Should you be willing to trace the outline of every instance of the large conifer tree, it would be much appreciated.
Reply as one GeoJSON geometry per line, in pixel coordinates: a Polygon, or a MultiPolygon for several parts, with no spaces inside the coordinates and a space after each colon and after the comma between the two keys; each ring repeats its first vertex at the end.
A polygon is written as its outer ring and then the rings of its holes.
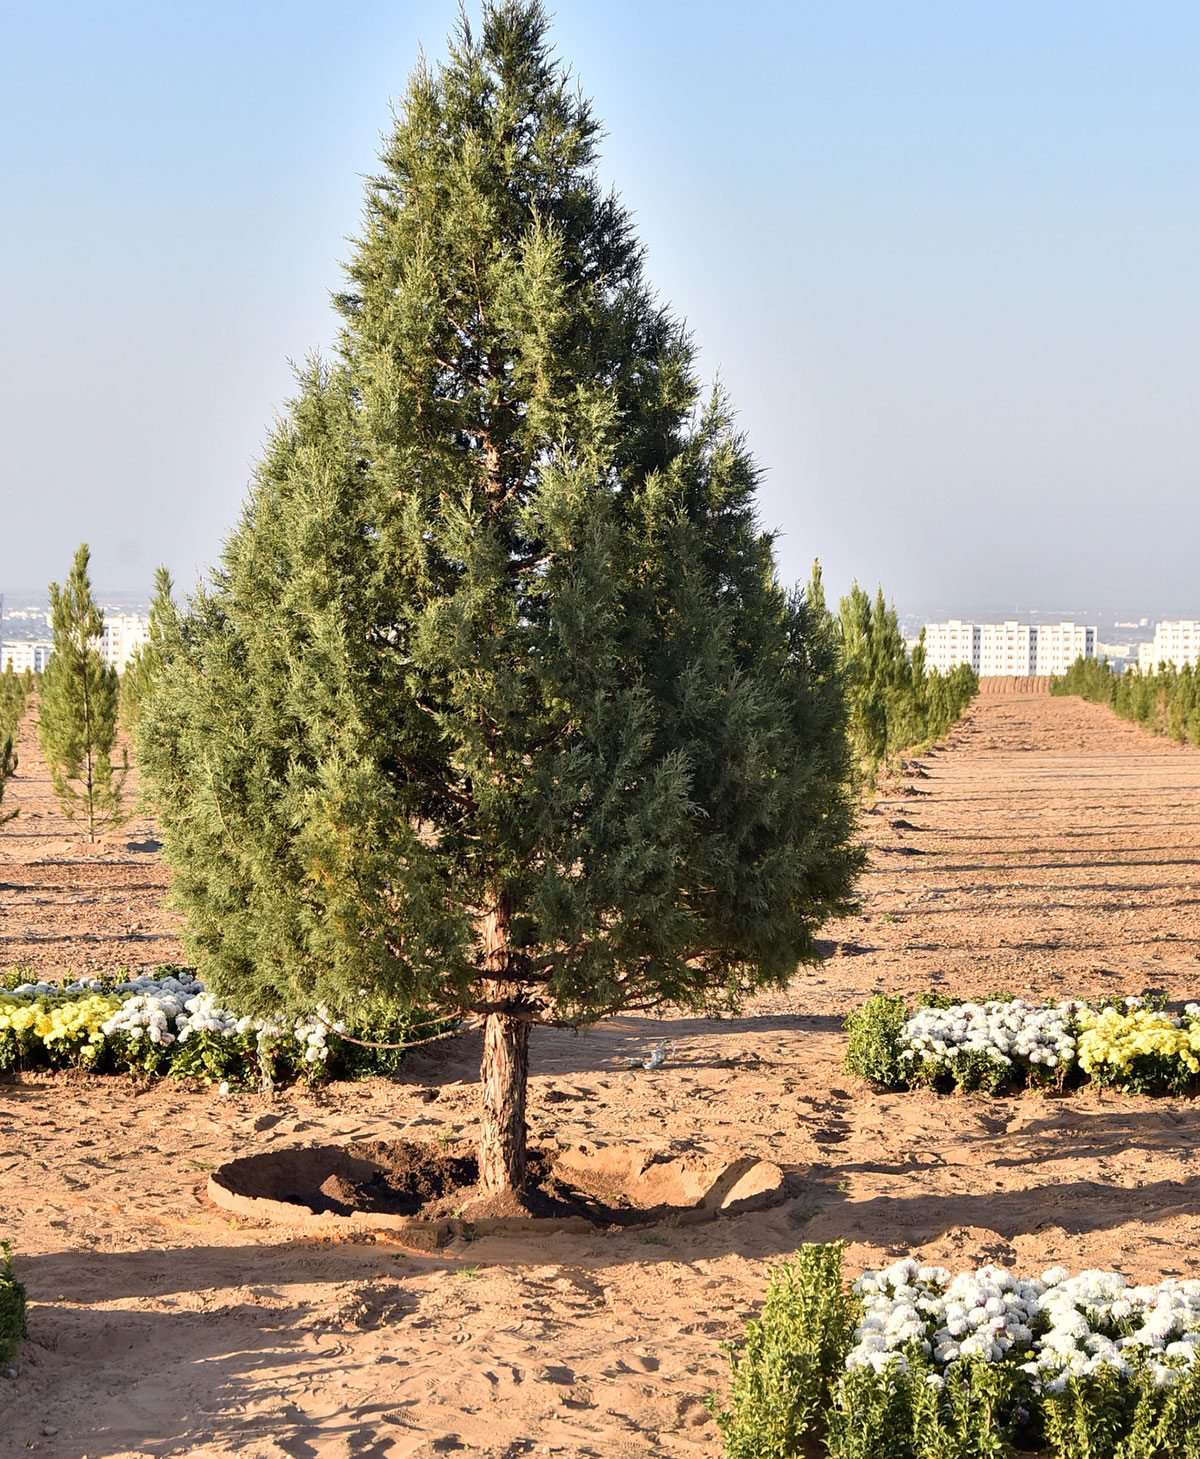
{"type": "Polygon", "coordinates": [[[40,679],[39,743],[64,813],[69,817],[81,814],[87,825],[89,841],[95,841],[98,829],[121,821],[122,789],[127,767],[124,756],[118,768],[112,761],[117,725],[118,672],[103,662],[100,650],[104,618],[92,595],[89,571],[90,554],[86,542],[78,548],[66,585],[50,584],[53,649],[40,679]]]}
{"type": "Polygon", "coordinates": [[[816,928],[846,907],[857,864],[833,626],[776,582],[771,542],[754,521],[755,468],[719,394],[701,403],[686,334],[648,288],[627,214],[595,178],[596,121],[549,50],[541,5],[515,0],[486,7],[478,34],[461,22],[443,67],[418,67],[367,194],[364,226],[350,257],[337,359],[305,369],[211,585],[192,600],[139,728],[140,758],[150,779],[194,955],[217,990],[247,1009],[326,1007],[360,1016],[379,1004],[476,1015],[484,1024],[481,1184],[492,1193],[523,1186],[525,1077],[531,1024],[579,1025],[620,1009],[729,1004],[755,985],[784,984],[813,953],[816,928]]]}

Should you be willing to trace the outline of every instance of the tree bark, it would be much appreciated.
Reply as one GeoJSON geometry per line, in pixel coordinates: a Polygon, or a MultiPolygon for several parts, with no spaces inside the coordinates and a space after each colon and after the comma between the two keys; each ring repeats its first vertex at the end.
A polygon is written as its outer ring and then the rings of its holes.
{"type": "MultiPolygon", "coordinates": [[[[490,1013],[485,1016],[482,1068],[482,1115],[479,1154],[480,1182],[483,1190],[489,1194],[523,1190],[526,1173],[526,1126],[525,1117],[529,1028],[528,1021],[501,1013],[490,1013]]],[[[488,997],[502,997],[504,985],[489,984],[488,997]]]]}
{"type": "MultiPolygon", "coordinates": [[[[481,1068],[482,1100],[479,1166],[481,1188],[489,1194],[523,1190],[526,1173],[526,1130],[525,1115],[528,1061],[529,1021],[504,1012],[491,1012],[485,1015],[483,1052],[481,1068]]],[[[484,967],[494,975],[483,983],[483,1000],[488,1003],[510,1003],[515,1010],[519,1003],[519,988],[505,975],[509,966],[507,909],[501,904],[484,919],[484,967]]]]}

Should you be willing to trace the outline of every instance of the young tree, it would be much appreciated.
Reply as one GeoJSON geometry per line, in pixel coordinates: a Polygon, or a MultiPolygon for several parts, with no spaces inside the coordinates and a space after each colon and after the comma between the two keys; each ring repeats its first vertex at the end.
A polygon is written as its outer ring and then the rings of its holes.
{"type": "Polygon", "coordinates": [[[848,732],[857,768],[867,767],[869,776],[887,756],[888,736],[886,685],[879,673],[878,636],[870,596],[854,581],[850,594],[840,599],[838,620],[841,662],[845,681],[848,706],[848,732]]]}
{"type": "Polygon", "coordinates": [[[888,604],[880,587],[873,602],[855,582],[850,593],[840,601],[837,625],[842,667],[847,687],[849,736],[859,771],[871,785],[880,765],[897,757],[901,752],[937,740],[960,716],[978,690],[978,678],[969,665],[961,665],[946,676],[926,668],[924,630],[909,659],[894,605],[888,604]]]}
{"type": "Polygon", "coordinates": [[[484,1023],[480,1176],[486,1192],[520,1191],[525,1181],[525,1085],[531,1025],[578,1026],[620,1009],[729,1006],[758,985],[782,986],[814,952],[815,929],[847,908],[857,866],[841,693],[829,616],[781,588],[753,507],[758,473],[719,394],[700,404],[689,339],[647,286],[628,215],[595,179],[597,122],[549,51],[541,5],[510,0],[486,6],[478,34],[461,21],[444,67],[419,66],[367,197],[365,225],[350,258],[337,359],[304,370],[212,583],[192,600],[138,728],[138,759],[151,783],[193,955],[218,992],[250,1010],[324,1007],[360,1019],[376,1005],[471,1015],[484,1023]]]}
{"type": "Polygon", "coordinates": [[[18,760],[15,748],[15,736],[13,732],[0,730],[0,826],[11,820],[19,813],[15,809],[7,811],[2,810],[2,804],[7,782],[15,773],[18,766],[18,760]]]}
{"type": "Polygon", "coordinates": [[[156,678],[178,638],[179,612],[172,595],[173,584],[168,569],[160,565],[155,572],[155,590],[149,606],[148,640],[136,648],[120,677],[119,707],[121,723],[130,734],[134,732],[144,705],[156,678]]]}
{"type": "MultiPolygon", "coordinates": [[[[15,773],[18,766],[16,747],[19,725],[27,702],[28,690],[25,679],[16,675],[10,658],[0,678],[0,802],[2,802],[6,783],[15,773]]],[[[15,809],[7,812],[0,811],[0,824],[4,824],[19,814],[15,809]]]]}
{"type": "Polygon", "coordinates": [[[98,644],[103,633],[103,617],[93,598],[89,576],[90,552],[85,543],[77,551],[65,588],[50,584],[53,649],[40,680],[39,742],[64,813],[71,818],[82,811],[92,843],[102,825],[121,822],[121,791],[128,766],[124,755],[119,769],[111,763],[117,724],[118,675],[114,668],[104,665],[98,644]]]}

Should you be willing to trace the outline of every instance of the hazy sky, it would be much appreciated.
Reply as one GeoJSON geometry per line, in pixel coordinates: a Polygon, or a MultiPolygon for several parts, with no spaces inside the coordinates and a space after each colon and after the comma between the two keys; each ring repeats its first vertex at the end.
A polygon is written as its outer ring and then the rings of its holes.
{"type": "MultiPolygon", "coordinates": [[[[747,1],[558,0],[555,39],[607,126],[602,169],[635,213],[652,280],[694,331],[705,373],[720,370],[766,476],[760,500],[787,578],[802,577],[818,554],[832,589],[880,581],[904,612],[1002,605],[1200,615],[1200,415],[1195,398],[1200,371],[1200,5],[1127,0],[747,1]]],[[[334,338],[328,299],[359,218],[362,182],[419,49],[440,57],[457,7],[448,0],[78,2],[0,8],[0,165],[3,376],[0,382],[0,591],[42,587],[88,539],[98,587],[146,589],[163,559],[186,586],[216,557],[244,496],[250,462],[290,384],[289,364],[334,338]]]]}

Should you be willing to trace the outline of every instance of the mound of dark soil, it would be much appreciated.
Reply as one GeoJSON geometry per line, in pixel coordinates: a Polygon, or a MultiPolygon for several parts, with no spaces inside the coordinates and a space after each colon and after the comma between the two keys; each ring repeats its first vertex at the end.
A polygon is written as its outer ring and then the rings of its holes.
{"type": "Polygon", "coordinates": [[[513,1218],[582,1222],[595,1226],[636,1225],[667,1219],[708,1219],[720,1212],[757,1208],[786,1198],[786,1183],[779,1167],[752,1157],[693,1159],[655,1154],[638,1147],[582,1146],[557,1150],[534,1149],[529,1152],[526,1190],[495,1195],[481,1190],[475,1156],[453,1154],[442,1147],[403,1139],[333,1146],[281,1149],[238,1159],[219,1169],[210,1180],[210,1196],[244,1213],[286,1220],[285,1208],[338,1218],[364,1217],[376,1229],[390,1217],[436,1223],[451,1218],[478,1221],[513,1218]]]}
{"type": "Polygon", "coordinates": [[[355,1179],[335,1174],[323,1183],[319,1191],[331,1203],[324,1208],[344,1215],[354,1211],[422,1216],[428,1218],[462,1214],[472,1218],[499,1217],[583,1218],[596,1225],[624,1224],[647,1215],[626,1201],[606,1203],[562,1180],[554,1171],[555,1151],[530,1149],[527,1162],[528,1184],[524,1193],[487,1194],[479,1186],[478,1162],[474,1156],[456,1156],[430,1144],[404,1140],[352,1143],[347,1152],[356,1160],[367,1161],[378,1168],[369,1175],[355,1179]]]}

